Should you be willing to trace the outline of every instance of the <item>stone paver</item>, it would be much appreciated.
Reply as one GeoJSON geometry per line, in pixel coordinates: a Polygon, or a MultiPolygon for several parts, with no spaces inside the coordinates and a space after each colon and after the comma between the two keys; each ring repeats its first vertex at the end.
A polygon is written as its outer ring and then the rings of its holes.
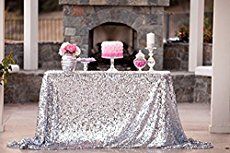
{"type": "Polygon", "coordinates": [[[182,123],[186,133],[188,137],[190,137],[204,141],[208,141],[214,143],[214,149],[202,150],[168,150],[152,149],[148,150],[144,149],[120,150],[116,149],[110,150],[83,150],[61,151],[35,151],[25,150],[11,149],[6,147],[6,145],[9,141],[16,140],[26,137],[30,137],[34,136],[35,129],[36,123],[36,118],[38,107],[36,103],[30,104],[23,104],[25,105],[17,104],[7,104],[5,107],[4,116],[5,128],[5,132],[0,134],[0,153],[53,153],[51,152],[58,153],[66,153],[64,152],[71,153],[154,153],[152,152],[163,153],[167,152],[174,153],[229,153],[230,151],[226,148],[230,147],[230,134],[210,134],[208,131],[208,127],[210,115],[210,106],[207,104],[191,104],[187,103],[179,104],[179,111],[182,123]]]}

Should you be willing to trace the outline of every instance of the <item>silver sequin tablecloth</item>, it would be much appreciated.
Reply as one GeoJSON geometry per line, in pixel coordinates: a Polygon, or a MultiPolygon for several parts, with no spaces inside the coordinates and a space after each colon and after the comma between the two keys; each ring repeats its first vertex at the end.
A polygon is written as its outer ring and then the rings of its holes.
{"type": "Polygon", "coordinates": [[[83,72],[65,73],[61,71],[47,71],[44,75],[40,93],[39,114],[38,113],[36,133],[34,138],[23,139],[17,142],[13,142],[8,146],[24,149],[63,149],[96,148],[134,148],[138,147],[169,148],[209,148],[213,147],[210,143],[206,143],[187,138],[182,128],[179,117],[170,72],[166,71],[157,72],[119,72],[115,73],[103,72],[83,72]]]}

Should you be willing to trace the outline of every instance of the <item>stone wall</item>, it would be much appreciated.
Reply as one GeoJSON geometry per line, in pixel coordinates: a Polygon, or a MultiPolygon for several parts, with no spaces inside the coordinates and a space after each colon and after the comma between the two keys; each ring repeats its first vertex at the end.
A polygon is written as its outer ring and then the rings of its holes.
{"type": "MultiPolygon", "coordinates": [[[[21,71],[17,73],[11,74],[8,79],[9,80],[7,85],[5,85],[5,103],[21,103],[38,102],[39,100],[39,93],[43,75],[45,71],[43,70],[40,70],[36,71],[21,71]]],[[[193,73],[183,72],[173,72],[172,75],[174,83],[173,84],[176,95],[177,102],[180,103],[188,102],[191,103],[195,100],[194,99],[193,95],[194,91],[195,78],[193,73]]]]}
{"type": "MultiPolygon", "coordinates": [[[[5,94],[4,98],[6,103],[19,103],[38,102],[39,100],[39,93],[43,75],[45,71],[44,70],[41,70],[37,71],[21,71],[17,73],[11,74],[8,79],[9,81],[7,85],[5,87],[5,94]]],[[[192,102],[203,103],[210,103],[211,97],[211,77],[196,76],[192,73],[186,72],[172,72],[173,84],[176,97],[178,103],[183,103],[187,102],[192,103],[192,102]]]]}
{"type": "Polygon", "coordinates": [[[211,101],[211,77],[203,76],[196,76],[195,80],[194,93],[194,102],[201,103],[210,103],[211,101]]]}
{"type": "Polygon", "coordinates": [[[203,47],[203,65],[207,66],[211,66],[212,64],[212,44],[206,43],[205,43],[203,47]]]}
{"type": "MultiPolygon", "coordinates": [[[[168,43],[164,45],[164,57],[163,68],[167,70],[182,71],[188,71],[188,64],[189,48],[189,44],[185,43],[168,43]]],[[[203,53],[203,65],[211,65],[212,63],[212,44],[204,44],[203,53]]]]}
{"type": "Polygon", "coordinates": [[[45,71],[40,70],[38,71],[21,71],[17,73],[11,74],[10,74],[8,78],[8,82],[5,86],[4,97],[5,103],[19,103],[38,102],[39,100],[39,95],[42,79],[44,72],[45,71]]]}
{"type": "Polygon", "coordinates": [[[23,52],[23,43],[21,42],[14,42],[10,41],[12,42],[6,42],[5,45],[5,55],[7,55],[11,52],[13,53],[16,64],[18,64],[20,68],[23,68],[23,59],[24,59],[23,55],[24,57],[23,52]]]}
{"type": "Polygon", "coordinates": [[[194,102],[194,91],[195,77],[194,73],[186,72],[172,72],[173,80],[174,92],[175,90],[176,98],[178,103],[183,103],[187,102],[191,103],[194,102]]]}
{"type": "Polygon", "coordinates": [[[40,43],[39,48],[39,61],[38,59],[39,63],[38,62],[39,66],[39,69],[45,69],[43,70],[54,69],[61,69],[61,58],[59,54],[58,53],[61,43],[40,43]]]}
{"type": "Polygon", "coordinates": [[[167,70],[184,71],[188,71],[188,44],[184,43],[168,43],[164,45],[164,57],[163,68],[167,70]]]}
{"type": "Polygon", "coordinates": [[[64,5],[100,5],[98,6],[102,5],[109,6],[113,5],[132,6],[164,6],[169,6],[169,1],[171,0],[59,0],[59,4],[64,5]]]}
{"type": "MultiPolygon", "coordinates": [[[[60,48],[61,43],[58,43],[48,42],[46,43],[39,43],[38,47],[39,59],[39,69],[45,69],[43,70],[52,69],[61,69],[61,58],[58,54],[59,46],[60,48]]],[[[23,68],[23,43],[21,42],[6,42],[5,45],[5,54],[7,55],[11,52],[13,52],[15,61],[19,65],[22,70],[23,68]]]]}

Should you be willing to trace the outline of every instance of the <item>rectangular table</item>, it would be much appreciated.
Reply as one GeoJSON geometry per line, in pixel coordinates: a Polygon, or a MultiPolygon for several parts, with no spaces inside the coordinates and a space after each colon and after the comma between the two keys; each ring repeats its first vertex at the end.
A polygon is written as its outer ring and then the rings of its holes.
{"type": "Polygon", "coordinates": [[[182,128],[179,117],[170,72],[166,71],[144,72],[118,72],[114,73],[108,72],[91,71],[87,72],[75,72],[65,73],[62,71],[47,71],[43,78],[40,94],[39,112],[38,117],[36,134],[34,138],[24,139],[18,142],[13,142],[8,146],[15,147],[33,149],[66,149],[89,148],[130,148],[141,147],[184,148],[210,148],[212,144],[187,139],[182,128]]]}

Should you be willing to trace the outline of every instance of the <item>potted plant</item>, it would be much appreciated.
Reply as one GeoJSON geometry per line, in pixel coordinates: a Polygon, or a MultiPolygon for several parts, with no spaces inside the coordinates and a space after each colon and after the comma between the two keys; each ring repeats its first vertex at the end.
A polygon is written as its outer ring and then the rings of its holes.
{"type": "Polygon", "coordinates": [[[7,76],[9,75],[9,71],[12,70],[11,65],[11,64],[15,64],[15,62],[13,58],[13,54],[11,53],[5,57],[0,64],[0,84],[1,86],[3,82],[6,83],[7,83],[7,76]]]}

